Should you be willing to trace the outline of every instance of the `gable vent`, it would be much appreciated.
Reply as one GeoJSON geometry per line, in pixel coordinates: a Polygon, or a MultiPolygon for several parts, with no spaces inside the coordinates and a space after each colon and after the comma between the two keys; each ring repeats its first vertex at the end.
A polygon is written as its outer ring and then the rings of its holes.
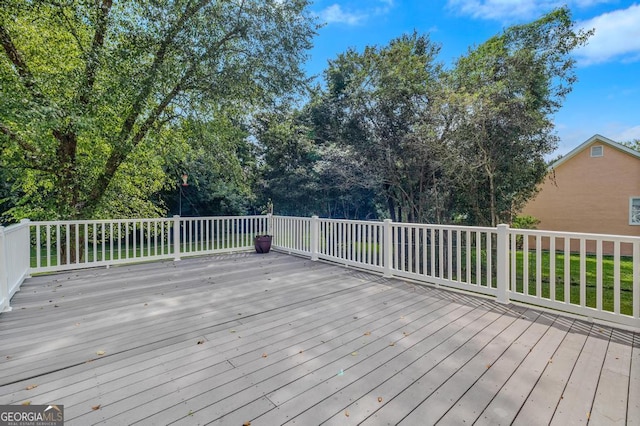
{"type": "Polygon", "coordinates": [[[603,146],[599,145],[597,146],[592,146],[591,149],[591,157],[603,157],[603,146]]]}

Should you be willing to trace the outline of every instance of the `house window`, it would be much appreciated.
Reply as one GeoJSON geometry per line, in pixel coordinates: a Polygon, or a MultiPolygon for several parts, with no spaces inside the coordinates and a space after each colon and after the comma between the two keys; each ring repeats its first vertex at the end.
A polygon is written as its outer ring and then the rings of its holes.
{"type": "Polygon", "coordinates": [[[597,146],[592,146],[591,149],[591,157],[602,157],[603,155],[603,146],[599,145],[597,146]]]}
{"type": "Polygon", "coordinates": [[[631,197],[630,200],[629,225],[640,225],[640,197],[631,197]]]}

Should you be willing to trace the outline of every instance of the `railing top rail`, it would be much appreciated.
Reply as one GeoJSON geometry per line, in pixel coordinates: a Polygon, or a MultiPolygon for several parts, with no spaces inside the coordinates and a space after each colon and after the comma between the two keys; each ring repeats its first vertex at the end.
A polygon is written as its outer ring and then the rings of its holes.
{"type": "Polygon", "coordinates": [[[628,243],[633,243],[640,242],[640,237],[636,236],[615,235],[609,234],[587,233],[567,232],[559,231],[537,230],[525,229],[509,228],[510,233],[533,236],[543,236],[561,238],[581,239],[592,240],[618,241],[628,243]]]}
{"type": "Polygon", "coordinates": [[[143,222],[151,222],[155,221],[159,222],[166,221],[172,221],[174,218],[129,218],[127,219],[93,219],[71,220],[42,221],[35,221],[29,222],[30,225],[35,226],[51,225],[84,224],[101,224],[120,223],[143,222]]]}
{"type": "Polygon", "coordinates": [[[392,226],[405,227],[409,227],[429,229],[456,230],[470,231],[487,232],[497,232],[497,228],[489,227],[467,226],[454,225],[438,224],[427,224],[404,222],[392,222],[392,226]]]}
{"type": "MultiPolygon", "coordinates": [[[[143,222],[160,222],[173,221],[175,217],[164,217],[162,218],[131,218],[109,219],[92,219],[70,220],[42,221],[32,221],[28,223],[33,226],[52,225],[83,224],[99,224],[120,223],[143,222]]],[[[233,219],[256,218],[266,218],[269,216],[263,215],[252,216],[248,215],[246,216],[217,216],[195,217],[179,217],[180,221],[199,220],[214,220],[233,219]]]]}
{"type": "Polygon", "coordinates": [[[357,224],[372,224],[381,225],[384,223],[383,222],[375,220],[351,220],[347,219],[325,218],[320,218],[317,220],[324,222],[339,223],[341,222],[357,224]]]}
{"type": "Polygon", "coordinates": [[[293,220],[306,221],[310,221],[313,219],[309,217],[290,216],[276,215],[271,216],[276,219],[286,219],[293,220]]]}
{"type": "Polygon", "coordinates": [[[181,220],[214,220],[245,219],[253,219],[268,218],[268,215],[246,215],[242,216],[204,216],[190,217],[192,216],[186,217],[180,217],[181,220]]]}
{"type": "Polygon", "coordinates": [[[7,226],[0,226],[0,227],[3,231],[6,234],[10,234],[10,233],[19,231],[19,230],[32,224],[33,222],[28,221],[24,221],[20,223],[11,224],[7,226]]]}

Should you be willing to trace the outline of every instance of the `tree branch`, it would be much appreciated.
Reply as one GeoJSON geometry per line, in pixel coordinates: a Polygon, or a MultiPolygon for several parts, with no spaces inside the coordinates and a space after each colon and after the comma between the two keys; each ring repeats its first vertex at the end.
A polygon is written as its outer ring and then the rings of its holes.
{"type": "Polygon", "coordinates": [[[83,106],[89,103],[91,91],[95,83],[97,70],[100,63],[99,60],[100,52],[103,48],[107,29],[108,16],[112,6],[112,0],[102,0],[97,11],[97,21],[91,48],[86,58],[85,71],[85,80],[84,85],[79,92],[79,101],[83,106]]]}
{"type": "Polygon", "coordinates": [[[26,62],[16,47],[10,35],[4,26],[0,24],[0,43],[5,51],[9,59],[13,65],[24,86],[29,90],[34,97],[38,98],[42,98],[42,95],[38,89],[36,82],[26,62]]]}
{"type": "MultiPolygon", "coordinates": [[[[16,143],[24,151],[24,159],[31,169],[37,170],[50,173],[54,173],[57,169],[47,163],[43,164],[42,160],[40,157],[40,152],[32,145],[10,129],[3,123],[0,122],[0,133],[3,134],[16,143]]],[[[4,148],[1,144],[0,148],[4,148]]]]}

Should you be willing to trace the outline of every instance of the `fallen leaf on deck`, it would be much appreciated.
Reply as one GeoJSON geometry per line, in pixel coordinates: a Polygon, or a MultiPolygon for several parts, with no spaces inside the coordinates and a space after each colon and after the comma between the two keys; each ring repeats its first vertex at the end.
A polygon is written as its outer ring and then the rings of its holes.
{"type": "Polygon", "coordinates": [[[388,345],[391,346],[395,346],[395,342],[392,342],[388,345]]]}
{"type": "Polygon", "coordinates": [[[198,340],[197,343],[199,345],[203,344],[204,342],[204,340],[198,340]]]}
{"type": "Polygon", "coordinates": [[[492,368],[491,367],[491,364],[487,364],[486,367],[488,369],[492,368]]]}
{"type": "Polygon", "coordinates": [[[404,333],[403,331],[403,335],[405,336],[408,336],[410,333],[405,331],[404,333]]]}
{"type": "Polygon", "coordinates": [[[363,334],[366,336],[368,336],[372,333],[368,331],[363,334]]]}
{"type": "Polygon", "coordinates": [[[250,421],[246,421],[248,422],[243,423],[243,426],[251,426],[251,422],[250,421]]]}
{"type": "Polygon", "coordinates": [[[303,350],[301,350],[300,349],[299,354],[302,354],[303,352],[303,350]]]}
{"type": "Polygon", "coordinates": [[[266,358],[268,356],[267,353],[263,353],[262,356],[264,358],[266,358]]]}
{"type": "Polygon", "coordinates": [[[379,403],[382,403],[383,399],[382,397],[378,397],[377,399],[379,403]]]}
{"type": "Polygon", "coordinates": [[[31,405],[31,401],[29,400],[22,402],[22,404],[20,405],[27,406],[31,405]]]}
{"type": "Polygon", "coordinates": [[[31,390],[39,386],[37,384],[33,384],[28,386],[24,389],[29,390],[31,390]]]}
{"type": "Polygon", "coordinates": [[[349,417],[350,413],[349,415],[349,411],[345,411],[345,416],[348,417],[349,417]]]}
{"type": "Polygon", "coordinates": [[[95,410],[99,410],[101,407],[100,403],[99,405],[92,406],[91,409],[95,411],[95,410]]]}
{"type": "Polygon", "coordinates": [[[95,353],[100,356],[105,355],[105,351],[104,350],[100,350],[95,353]]]}
{"type": "Polygon", "coordinates": [[[359,352],[355,351],[351,353],[351,356],[356,356],[359,354],[357,353],[359,352]]]}
{"type": "Polygon", "coordinates": [[[235,333],[236,331],[237,330],[232,330],[234,329],[230,330],[230,333],[235,333]]]}

